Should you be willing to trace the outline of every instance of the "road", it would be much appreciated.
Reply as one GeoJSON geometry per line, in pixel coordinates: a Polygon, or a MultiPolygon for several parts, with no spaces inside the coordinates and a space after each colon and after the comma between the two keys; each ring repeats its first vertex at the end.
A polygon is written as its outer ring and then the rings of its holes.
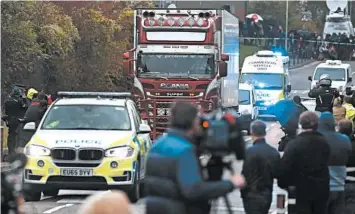
{"type": "MultiPolygon", "coordinates": [[[[93,191],[83,191],[61,190],[58,197],[49,197],[43,198],[38,202],[25,202],[25,209],[27,214],[75,214],[80,206],[82,204],[86,197],[96,192],[93,191]]],[[[292,95],[298,95],[302,97],[306,97],[309,90],[310,84],[306,77],[311,76],[318,62],[314,62],[310,64],[296,69],[290,70],[290,78],[292,86],[292,95]]],[[[267,140],[270,145],[277,147],[279,140],[283,135],[277,122],[267,122],[268,129],[267,140]]],[[[240,192],[236,190],[229,195],[229,199],[232,205],[232,210],[236,213],[244,213],[243,208],[242,201],[240,198],[240,192]]],[[[144,214],[144,199],[142,199],[132,206],[133,214],[144,214]]],[[[276,195],[279,193],[286,193],[282,190],[280,190],[275,184],[274,193],[274,199],[269,213],[276,213],[276,195]]],[[[223,214],[228,213],[223,201],[219,200],[216,204],[215,208],[218,210],[214,213],[223,214]]],[[[235,162],[233,166],[237,172],[241,172],[242,162],[235,162]]],[[[311,110],[314,106],[313,101],[305,101],[304,104],[311,110]]],[[[247,135],[245,139],[248,145],[251,145],[251,138],[247,135]]],[[[352,66],[355,66],[355,62],[351,62],[352,66]]],[[[224,175],[228,177],[228,174],[224,175]]]]}

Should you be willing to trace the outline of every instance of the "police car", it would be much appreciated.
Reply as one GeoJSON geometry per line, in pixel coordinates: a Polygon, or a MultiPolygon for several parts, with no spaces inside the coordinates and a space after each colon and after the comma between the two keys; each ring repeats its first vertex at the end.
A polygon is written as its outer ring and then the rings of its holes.
{"type": "Polygon", "coordinates": [[[24,171],[24,183],[30,187],[30,191],[26,192],[25,197],[26,201],[35,201],[40,200],[42,191],[44,195],[53,196],[57,195],[60,189],[84,189],[94,190],[121,189],[126,191],[131,201],[135,202],[139,199],[143,183],[145,171],[145,161],[151,145],[149,134],[151,131],[150,126],[142,122],[135,104],[130,98],[130,93],[65,92],[58,92],[60,98],[52,104],[37,127],[32,122],[25,124],[24,131],[35,130],[35,134],[23,150],[29,159],[24,171]]]}
{"type": "Polygon", "coordinates": [[[314,88],[319,81],[320,77],[324,74],[328,74],[329,75],[331,80],[332,80],[332,88],[335,88],[339,90],[339,92],[343,93],[345,91],[346,87],[350,87],[353,86],[352,79],[352,77],[353,73],[352,73],[350,64],[344,63],[343,63],[339,60],[328,60],[324,63],[320,63],[315,69],[313,75],[308,77],[308,80],[311,81],[311,89],[314,88]]]}

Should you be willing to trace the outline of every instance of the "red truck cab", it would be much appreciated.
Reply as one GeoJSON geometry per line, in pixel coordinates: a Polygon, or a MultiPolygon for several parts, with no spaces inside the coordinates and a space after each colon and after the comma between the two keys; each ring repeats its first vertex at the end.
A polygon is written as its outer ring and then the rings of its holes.
{"type": "Polygon", "coordinates": [[[141,112],[142,119],[147,120],[152,129],[152,138],[154,139],[165,132],[168,127],[171,105],[178,100],[191,102],[198,106],[202,111],[213,111],[220,103],[220,77],[227,76],[227,63],[229,56],[221,53],[221,33],[222,21],[218,10],[164,8],[166,9],[150,9],[136,9],[134,17],[134,48],[123,54],[125,65],[125,71],[131,75],[134,82],[133,92],[137,105],[141,112]]]}

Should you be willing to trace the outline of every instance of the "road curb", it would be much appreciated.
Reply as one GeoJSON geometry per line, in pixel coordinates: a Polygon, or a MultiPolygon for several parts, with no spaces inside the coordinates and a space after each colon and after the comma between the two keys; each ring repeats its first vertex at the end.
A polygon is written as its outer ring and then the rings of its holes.
{"type": "Polygon", "coordinates": [[[312,63],[316,61],[317,60],[313,60],[309,59],[311,60],[306,60],[306,62],[302,63],[292,66],[289,67],[290,70],[296,69],[312,63]]]}

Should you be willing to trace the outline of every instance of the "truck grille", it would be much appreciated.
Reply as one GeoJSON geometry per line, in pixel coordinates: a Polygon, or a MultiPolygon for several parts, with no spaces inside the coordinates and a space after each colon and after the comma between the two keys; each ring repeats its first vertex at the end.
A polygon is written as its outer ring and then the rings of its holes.
{"type": "Polygon", "coordinates": [[[53,159],[62,160],[75,160],[76,156],[76,151],[73,149],[52,149],[51,152],[51,156],[53,159]]]}
{"type": "Polygon", "coordinates": [[[216,101],[211,101],[192,99],[159,99],[161,98],[155,100],[149,99],[144,100],[140,99],[137,100],[137,105],[140,111],[143,120],[147,120],[152,130],[151,135],[153,139],[155,139],[167,130],[169,123],[169,118],[171,114],[171,108],[173,103],[179,101],[184,101],[189,102],[199,107],[201,112],[208,112],[215,109],[216,101]]]}
{"type": "Polygon", "coordinates": [[[103,158],[104,154],[103,150],[93,149],[84,149],[79,151],[79,159],[82,160],[101,160],[103,158]]]}

